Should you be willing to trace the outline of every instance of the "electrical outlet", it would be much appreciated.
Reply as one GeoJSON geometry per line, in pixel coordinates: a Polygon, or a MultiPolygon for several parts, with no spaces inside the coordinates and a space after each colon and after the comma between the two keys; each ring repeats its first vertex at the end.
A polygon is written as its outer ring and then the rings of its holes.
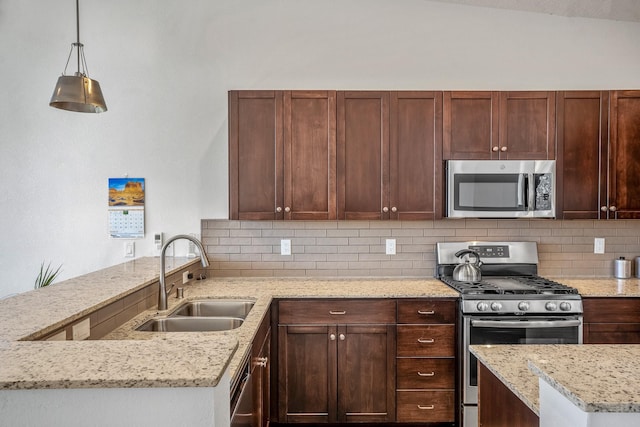
{"type": "Polygon", "coordinates": [[[605,252],[605,239],[603,238],[595,238],[594,241],[594,253],[597,254],[604,254],[605,252]]]}
{"type": "Polygon", "coordinates": [[[124,256],[127,257],[134,257],[135,255],[135,242],[131,241],[129,241],[124,243],[124,256]]]}
{"type": "Polygon", "coordinates": [[[72,340],[84,340],[90,337],[90,318],[87,318],[73,325],[72,326],[72,340]]]}
{"type": "Polygon", "coordinates": [[[386,239],[386,254],[389,255],[395,255],[396,253],[396,239],[386,239]]]}
{"type": "Polygon", "coordinates": [[[184,271],[182,277],[182,284],[184,284],[188,283],[190,279],[189,277],[190,273],[189,271],[184,271]]]}
{"type": "Polygon", "coordinates": [[[281,242],[281,255],[291,255],[291,240],[289,239],[282,239],[281,242]]]}

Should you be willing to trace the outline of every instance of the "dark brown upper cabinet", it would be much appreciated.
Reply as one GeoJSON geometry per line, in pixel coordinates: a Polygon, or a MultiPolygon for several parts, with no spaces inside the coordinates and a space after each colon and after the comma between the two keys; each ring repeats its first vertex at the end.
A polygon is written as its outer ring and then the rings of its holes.
{"type": "Polygon", "coordinates": [[[499,92],[484,92],[464,91],[462,92],[443,92],[443,159],[448,160],[481,159],[491,159],[499,154],[498,148],[499,114],[499,92]]]}
{"type": "Polygon", "coordinates": [[[336,219],[336,200],[335,196],[336,166],[335,158],[336,148],[336,91],[229,91],[229,218],[244,220],[309,219],[336,219]]]}
{"type": "Polygon", "coordinates": [[[282,218],[282,213],[276,213],[276,206],[282,206],[283,200],[283,93],[275,91],[229,91],[229,218],[245,220],[270,220],[282,218]]]}
{"type": "Polygon", "coordinates": [[[640,90],[611,91],[609,150],[610,155],[609,162],[609,191],[608,204],[601,208],[607,208],[609,218],[622,219],[640,219],[640,90]]]}
{"type": "Polygon", "coordinates": [[[567,91],[557,93],[557,144],[556,203],[557,217],[561,219],[596,219],[607,216],[607,190],[609,93],[600,91],[567,91]],[[601,207],[606,208],[602,212],[601,207]]]}
{"type": "Polygon", "coordinates": [[[580,91],[580,92],[558,92],[558,154],[557,199],[558,217],[566,219],[640,219],[640,164],[637,160],[640,156],[640,91],[580,91]]]}
{"type": "Polygon", "coordinates": [[[337,193],[338,219],[376,220],[381,219],[434,219],[442,217],[441,197],[442,175],[441,171],[442,109],[442,92],[361,92],[338,92],[337,109],[337,193]]]}
{"type": "Polygon", "coordinates": [[[555,91],[470,92],[444,92],[444,117],[443,156],[445,160],[454,159],[517,159],[521,160],[536,159],[555,159],[555,91]]]}

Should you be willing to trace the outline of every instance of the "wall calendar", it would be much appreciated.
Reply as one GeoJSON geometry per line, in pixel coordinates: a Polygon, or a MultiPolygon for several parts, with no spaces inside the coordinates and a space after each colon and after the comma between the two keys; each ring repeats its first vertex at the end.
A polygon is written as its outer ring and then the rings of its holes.
{"type": "Polygon", "coordinates": [[[116,238],[144,238],[144,214],[145,192],[145,182],[144,178],[109,178],[109,201],[108,205],[109,221],[109,232],[111,237],[116,238]]]}

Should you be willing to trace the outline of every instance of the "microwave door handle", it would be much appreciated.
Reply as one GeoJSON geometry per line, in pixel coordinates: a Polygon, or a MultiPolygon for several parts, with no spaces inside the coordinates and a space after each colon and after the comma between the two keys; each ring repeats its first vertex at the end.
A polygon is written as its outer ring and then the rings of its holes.
{"type": "Polygon", "coordinates": [[[532,174],[528,174],[527,179],[527,187],[528,191],[527,204],[527,210],[530,211],[534,211],[535,209],[535,189],[534,187],[535,183],[534,174],[530,173],[532,174]]]}
{"type": "Polygon", "coordinates": [[[526,197],[525,199],[527,184],[527,179],[525,174],[519,174],[518,179],[517,207],[518,206],[524,206],[526,211],[527,208],[525,204],[526,202],[526,197]]]}

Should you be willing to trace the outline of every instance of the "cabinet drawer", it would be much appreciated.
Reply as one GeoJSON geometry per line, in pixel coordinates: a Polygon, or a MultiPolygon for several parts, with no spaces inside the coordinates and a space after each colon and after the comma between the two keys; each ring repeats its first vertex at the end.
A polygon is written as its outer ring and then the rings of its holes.
{"type": "Polygon", "coordinates": [[[626,298],[591,298],[587,297],[583,299],[584,319],[584,323],[640,323],[640,298],[624,297],[626,298]]]}
{"type": "Polygon", "coordinates": [[[397,422],[453,422],[455,417],[454,407],[454,391],[399,391],[397,394],[397,422]]]}
{"type": "Polygon", "coordinates": [[[397,325],[397,357],[414,357],[419,356],[434,357],[451,357],[455,356],[455,330],[454,325],[397,325]]]}
{"type": "Polygon", "coordinates": [[[420,300],[398,301],[398,323],[426,324],[439,323],[454,324],[456,315],[456,302],[453,300],[445,300],[426,299],[420,300]]]}
{"type": "Polygon", "coordinates": [[[397,360],[397,389],[454,389],[455,367],[455,363],[453,358],[401,358],[397,360]]]}
{"type": "Polygon", "coordinates": [[[396,300],[362,300],[336,299],[334,300],[284,300],[279,302],[279,324],[343,324],[366,323],[379,323],[396,324],[396,300]]]}

